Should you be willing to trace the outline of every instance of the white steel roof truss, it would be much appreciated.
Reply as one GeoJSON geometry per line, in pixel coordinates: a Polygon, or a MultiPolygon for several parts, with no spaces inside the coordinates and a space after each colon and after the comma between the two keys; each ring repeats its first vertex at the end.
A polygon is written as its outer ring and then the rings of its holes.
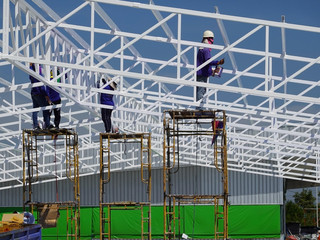
{"type": "MultiPolygon", "coordinates": [[[[300,75],[320,64],[320,57],[287,55],[286,46],[289,40],[285,36],[286,29],[319,34],[320,28],[287,23],[283,20],[278,22],[224,15],[217,12],[211,13],[117,0],[97,0],[84,2],[62,18],[41,0],[32,1],[54,20],[49,20],[24,1],[10,1],[14,6],[14,11],[5,13],[1,40],[0,67],[15,65],[10,70],[14,72],[16,67],[29,75],[39,78],[41,83],[33,85],[47,85],[57,90],[64,96],[62,104],[58,106],[68,111],[62,111],[63,121],[62,125],[75,128],[79,131],[79,145],[81,175],[96,174],[99,167],[99,159],[97,139],[103,128],[98,109],[105,107],[98,102],[99,93],[111,93],[95,85],[102,75],[112,76],[112,80],[120,81],[119,90],[112,92],[119,103],[113,113],[113,119],[121,129],[129,132],[152,131],[152,150],[162,155],[162,111],[169,108],[193,108],[199,105],[193,95],[197,86],[206,87],[208,101],[204,106],[209,108],[226,110],[228,117],[228,152],[229,169],[267,175],[318,182],[319,144],[319,121],[320,117],[319,100],[313,93],[319,86],[319,80],[301,79],[300,75]],[[184,20],[183,15],[217,20],[225,46],[216,44],[211,46],[215,53],[211,60],[216,60],[224,54],[229,54],[232,69],[225,68],[223,81],[219,83],[197,83],[194,78],[196,71],[202,66],[194,67],[194,59],[188,59],[187,55],[195,56],[197,49],[208,45],[182,38],[184,20]],[[116,19],[111,19],[105,11],[104,6],[109,4],[146,10],[152,13],[156,21],[140,33],[121,31],[116,24],[116,19]],[[138,45],[141,41],[171,46],[175,49],[169,51],[166,59],[158,59],[157,56],[147,57],[140,53],[138,45]],[[252,30],[240,36],[231,44],[228,38],[227,32],[222,21],[240,22],[252,25],[252,30]],[[237,46],[248,38],[254,38],[264,28],[265,48],[255,50],[237,46]],[[269,32],[273,28],[280,28],[281,52],[269,52],[269,32]],[[91,8],[88,27],[68,20],[85,8],[91,8]],[[31,57],[35,64],[44,64],[45,78],[27,68],[31,57]],[[246,55],[251,59],[243,70],[236,65],[236,54],[246,55]],[[283,63],[283,72],[278,76],[273,74],[274,59],[283,63]],[[58,66],[62,70],[58,77],[54,72],[53,80],[48,80],[49,68],[57,70],[58,66]],[[111,29],[105,29],[98,25],[95,20],[96,13],[111,29]],[[105,42],[96,47],[94,43],[100,34],[108,36],[105,42]],[[300,67],[288,75],[291,62],[303,63],[300,67]],[[299,87],[294,94],[288,91],[289,83],[299,87]],[[81,31],[90,33],[89,44],[83,39],[81,31]],[[160,26],[163,30],[165,36],[151,33],[160,26]],[[172,19],[176,22],[175,32],[171,31],[172,19]],[[174,71],[173,75],[164,75],[167,69],[174,71]],[[251,88],[244,85],[249,78],[252,83],[251,88]],[[90,159],[89,151],[94,152],[95,159],[90,159]],[[263,62],[265,66],[263,71],[257,70],[263,62]],[[223,96],[230,93],[234,97],[227,99],[223,96]],[[80,119],[89,112],[89,119],[80,119]],[[118,66],[112,65],[114,60],[118,61],[118,66]],[[182,93],[188,90],[192,95],[182,93]],[[56,82],[58,78],[62,79],[61,83],[56,82]],[[66,37],[62,32],[70,34],[66,37]],[[111,49],[116,44],[117,48],[111,49]]],[[[21,102],[21,98],[31,99],[28,92],[32,85],[18,80],[13,73],[11,80],[0,79],[0,93],[11,96],[1,100],[0,120],[15,116],[16,120],[0,123],[0,143],[5,147],[0,150],[0,177],[5,181],[18,180],[21,173],[21,130],[31,125],[31,113],[44,108],[33,109],[31,103],[21,102]]],[[[212,167],[212,161],[208,156],[212,150],[210,138],[202,138],[200,150],[196,139],[180,138],[181,154],[179,163],[212,167]]],[[[41,176],[52,175],[64,179],[63,166],[56,172],[52,172],[53,147],[46,143],[41,154],[41,166],[38,171],[41,176]]],[[[140,167],[133,154],[137,151],[130,150],[127,157],[122,150],[115,154],[114,171],[140,167]]],[[[9,1],[4,1],[4,7],[11,10],[9,1]]],[[[59,152],[58,162],[63,162],[63,154],[59,152]]]]}

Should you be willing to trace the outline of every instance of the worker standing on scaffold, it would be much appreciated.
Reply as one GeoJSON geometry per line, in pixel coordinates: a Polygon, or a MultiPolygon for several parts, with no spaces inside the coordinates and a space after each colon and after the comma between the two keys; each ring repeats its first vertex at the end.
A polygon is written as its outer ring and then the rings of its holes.
{"type": "MultiPolygon", "coordinates": [[[[200,82],[207,83],[210,76],[214,76],[215,74],[214,70],[212,70],[212,67],[224,64],[224,59],[222,59],[218,61],[212,61],[197,71],[197,79],[196,77],[197,82],[200,82]]],[[[201,47],[198,51],[197,56],[197,68],[211,58],[211,48],[205,48],[201,47]]],[[[206,88],[204,87],[197,87],[196,95],[196,99],[197,103],[201,99],[200,106],[195,109],[202,110],[202,105],[204,104],[204,100],[203,97],[206,93],[206,88]]],[[[214,40],[214,35],[212,31],[208,30],[204,31],[203,36],[202,43],[211,44],[213,44],[214,40]]]]}
{"type": "MultiPolygon", "coordinates": [[[[37,87],[32,87],[31,90],[31,95],[33,104],[33,108],[44,107],[48,106],[51,102],[47,94],[44,86],[39,86],[37,87]]],[[[44,128],[47,129],[51,128],[50,121],[50,115],[49,110],[43,110],[44,128]]],[[[33,127],[35,129],[40,129],[39,123],[38,120],[38,112],[34,112],[32,113],[33,127]]],[[[39,80],[30,75],[29,78],[32,84],[37,82],[38,84],[39,80]]],[[[30,63],[30,69],[36,72],[36,68],[34,63],[30,63]]],[[[39,67],[39,74],[42,75],[42,68],[40,64],[39,67]]]]}
{"type": "MultiPolygon", "coordinates": [[[[52,88],[48,86],[46,86],[46,90],[47,94],[49,97],[52,104],[52,105],[56,105],[61,104],[61,98],[59,92],[56,91],[52,88]]],[[[55,108],[53,109],[54,115],[54,122],[55,128],[57,128],[58,130],[60,123],[61,119],[61,115],[60,108],[55,108]]],[[[50,80],[54,79],[53,78],[53,73],[51,69],[50,74],[50,80]]],[[[61,78],[58,78],[56,82],[61,83],[61,78]]],[[[57,75],[59,75],[60,74],[59,67],[57,70],[57,75]]],[[[51,110],[50,113],[50,117],[52,113],[52,111],[51,110]]]]}
{"type": "MultiPolygon", "coordinates": [[[[101,104],[110,106],[113,108],[101,108],[101,114],[102,118],[105,128],[106,133],[113,132],[118,132],[118,128],[116,127],[112,128],[111,115],[113,110],[114,104],[113,98],[113,94],[103,93],[101,93],[100,98],[100,102],[101,104]]],[[[107,83],[105,79],[103,78],[101,79],[105,90],[114,91],[117,87],[117,83],[108,79],[109,84],[107,85],[106,86],[107,83]]]]}

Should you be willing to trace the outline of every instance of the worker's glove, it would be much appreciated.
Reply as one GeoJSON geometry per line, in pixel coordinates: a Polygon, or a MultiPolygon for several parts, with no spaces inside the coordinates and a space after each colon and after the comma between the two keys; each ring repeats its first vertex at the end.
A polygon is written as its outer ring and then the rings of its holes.
{"type": "Polygon", "coordinates": [[[222,59],[218,62],[218,65],[223,65],[224,63],[224,58],[222,59]]]}

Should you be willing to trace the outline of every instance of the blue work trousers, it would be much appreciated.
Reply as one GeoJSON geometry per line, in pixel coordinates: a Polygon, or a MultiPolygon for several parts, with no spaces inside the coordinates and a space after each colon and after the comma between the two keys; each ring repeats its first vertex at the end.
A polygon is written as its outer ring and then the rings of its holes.
{"type": "MultiPolygon", "coordinates": [[[[197,87],[196,92],[196,101],[199,102],[197,101],[202,100],[202,102],[204,101],[203,97],[206,93],[206,87],[197,87]]],[[[207,83],[208,79],[208,77],[202,76],[197,76],[197,82],[200,82],[207,83]]]]}

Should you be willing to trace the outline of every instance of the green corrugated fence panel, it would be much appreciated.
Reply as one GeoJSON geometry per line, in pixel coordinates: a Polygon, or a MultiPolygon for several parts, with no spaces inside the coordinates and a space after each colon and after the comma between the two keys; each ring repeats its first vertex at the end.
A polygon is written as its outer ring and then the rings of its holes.
{"type": "MultiPolygon", "coordinates": [[[[237,205],[229,207],[229,238],[275,238],[280,237],[280,205],[237,205]]],[[[184,233],[193,238],[213,238],[214,234],[214,206],[196,205],[194,206],[181,206],[180,213],[181,218],[180,227],[180,234],[184,233]]],[[[112,210],[112,227],[111,232],[113,238],[141,238],[141,210],[112,210]]],[[[100,227],[99,216],[99,207],[82,207],[80,213],[81,239],[86,239],[99,238],[100,227]]],[[[65,239],[66,233],[66,210],[60,210],[60,215],[57,228],[43,229],[42,233],[43,239],[55,239],[58,234],[59,239],[65,239]]],[[[163,238],[163,206],[153,206],[151,214],[152,216],[152,238],[163,238]]],[[[2,217],[2,213],[11,213],[14,211],[22,211],[22,208],[0,208],[0,217],[2,217]]],[[[178,221],[176,223],[176,231],[179,235],[178,221]]],[[[145,232],[148,226],[145,224],[145,232]]],[[[146,214],[147,208],[144,210],[146,214]]]]}
{"type": "Polygon", "coordinates": [[[276,238],[280,237],[281,230],[280,227],[280,205],[247,205],[245,206],[231,206],[229,209],[229,236],[233,238],[263,238],[265,237],[276,238]]]}

